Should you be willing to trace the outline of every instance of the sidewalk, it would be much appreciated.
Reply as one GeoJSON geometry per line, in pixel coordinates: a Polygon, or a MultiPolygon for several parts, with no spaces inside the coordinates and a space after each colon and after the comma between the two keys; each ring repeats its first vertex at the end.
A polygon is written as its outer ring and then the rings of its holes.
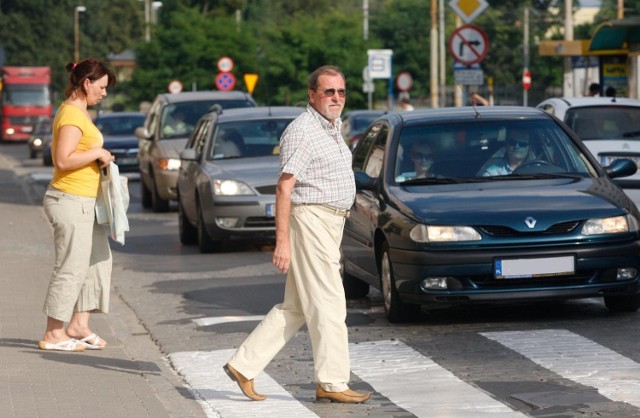
{"type": "Polygon", "coordinates": [[[0,415],[19,418],[56,417],[205,417],[203,409],[175,373],[151,339],[147,331],[115,292],[111,293],[111,312],[106,315],[100,314],[92,315],[91,327],[110,344],[105,350],[74,353],[42,351],[36,347],[43,334],[46,318],[41,311],[53,262],[53,242],[51,229],[46,219],[40,202],[33,202],[14,171],[16,162],[0,152],[0,411],[0,415]]]}

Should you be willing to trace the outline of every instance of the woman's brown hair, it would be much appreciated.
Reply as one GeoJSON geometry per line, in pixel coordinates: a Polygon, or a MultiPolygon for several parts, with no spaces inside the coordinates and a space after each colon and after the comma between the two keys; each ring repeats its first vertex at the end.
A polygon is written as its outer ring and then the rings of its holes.
{"type": "Polygon", "coordinates": [[[92,83],[106,75],[108,76],[108,82],[107,87],[115,86],[116,80],[114,72],[99,60],[93,58],[89,58],[77,63],[68,63],[65,68],[70,75],[65,92],[65,97],[69,98],[79,89],[85,96],[87,93],[83,84],[85,79],[89,79],[92,83]]]}

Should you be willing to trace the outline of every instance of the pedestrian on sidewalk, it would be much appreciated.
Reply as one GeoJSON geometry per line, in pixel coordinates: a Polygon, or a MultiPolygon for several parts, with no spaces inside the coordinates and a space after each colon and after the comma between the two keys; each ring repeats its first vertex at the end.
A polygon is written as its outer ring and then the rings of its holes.
{"type": "Polygon", "coordinates": [[[100,183],[100,170],[114,160],[114,156],[104,148],[102,135],[93,122],[86,108],[98,104],[107,94],[107,89],[116,83],[114,72],[97,59],[86,59],[78,63],[68,63],[66,69],[70,74],[65,94],[66,98],[57,110],[53,125],[52,143],[53,177],[46,191],[43,203],[45,213],[53,228],[55,251],[55,262],[43,310],[47,316],[46,331],[38,346],[42,350],[81,351],[88,349],[103,349],[107,343],[92,331],[89,325],[90,312],[108,312],[112,259],[106,229],[95,220],[95,205],[100,183]]]}
{"type": "Polygon", "coordinates": [[[248,337],[224,367],[225,371],[248,398],[259,401],[267,398],[254,390],[254,379],[302,326],[306,323],[312,343],[317,400],[347,403],[361,403],[369,399],[371,393],[359,393],[349,388],[350,366],[346,321],[346,301],[340,273],[340,246],[345,220],[355,199],[355,183],[351,165],[353,155],[342,138],[340,116],[346,101],[345,77],[339,68],[332,66],[322,66],[309,76],[308,87],[309,102],[305,113],[296,118],[283,133],[280,144],[280,175],[276,190],[276,245],[272,262],[283,273],[287,275],[283,302],[273,307],[264,319],[248,337]]]}

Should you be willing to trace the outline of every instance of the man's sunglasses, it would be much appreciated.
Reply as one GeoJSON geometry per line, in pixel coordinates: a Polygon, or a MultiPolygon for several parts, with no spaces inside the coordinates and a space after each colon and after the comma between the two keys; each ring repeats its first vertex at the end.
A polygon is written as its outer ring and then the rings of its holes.
{"type": "Polygon", "coordinates": [[[411,153],[412,157],[412,158],[416,159],[427,160],[433,160],[433,154],[431,153],[425,153],[421,152],[415,151],[411,153]]]}
{"type": "Polygon", "coordinates": [[[529,146],[529,142],[526,141],[510,140],[509,139],[508,144],[509,146],[514,147],[525,148],[529,146]]]}
{"type": "Polygon", "coordinates": [[[333,97],[337,91],[339,97],[344,97],[346,96],[347,90],[342,88],[338,89],[332,88],[326,88],[328,89],[321,90],[324,95],[328,97],[333,97]]]}

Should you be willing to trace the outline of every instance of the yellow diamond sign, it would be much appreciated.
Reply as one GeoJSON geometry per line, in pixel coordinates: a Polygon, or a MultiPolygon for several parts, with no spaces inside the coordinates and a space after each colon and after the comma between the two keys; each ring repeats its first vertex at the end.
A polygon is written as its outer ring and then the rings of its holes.
{"type": "Polygon", "coordinates": [[[469,24],[489,6],[488,2],[485,0],[450,0],[449,5],[456,13],[465,23],[469,24]]]}

